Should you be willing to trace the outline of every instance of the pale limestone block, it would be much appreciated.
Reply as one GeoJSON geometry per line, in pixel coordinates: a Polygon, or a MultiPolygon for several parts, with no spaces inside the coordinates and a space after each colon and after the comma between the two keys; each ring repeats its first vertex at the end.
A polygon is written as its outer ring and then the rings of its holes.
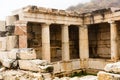
{"type": "Polygon", "coordinates": [[[88,75],[86,76],[80,77],[79,80],[98,80],[97,77],[97,76],[88,75]]]}
{"type": "Polygon", "coordinates": [[[14,16],[7,16],[6,19],[6,24],[7,26],[14,25],[14,22],[18,19],[14,16]]]}
{"type": "Polygon", "coordinates": [[[62,62],[61,63],[61,72],[68,71],[72,71],[72,62],[70,61],[64,61],[62,62]]]}
{"type": "Polygon", "coordinates": [[[43,80],[42,75],[40,73],[36,73],[28,71],[16,70],[8,70],[4,72],[3,73],[3,80],[43,80]]]}
{"type": "Polygon", "coordinates": [[[18,48],[18,37],[16,36],[7,36],[7,50],[10,50],[14,48],[18,48]]]}
{"type": "Polygon", "coordinates": [[[51,65],[45,64],[48,63],[44,60],[19,60],[19,65],[20,69],[33,71],[40,72],[52,72],[53,70],[53,66],[51,65]]]}
{"type": "Polygon", "coordinates": [[[4,21],[0,21],[0,31],[6,31],[5,26],[6,28],[6,22],[4,21]]]}
{"type": "Polygon", "coordinates": [[[34,49],[30,48],[21,48],[19,49],[12,49],[8,55],[9,58],[12,59],[18,59],[16,58],[20,59],[24,59],[28,60],[32,59],[36,59],[36,53],[34,49]]]}
{"type": "Polygon", "coordinates": [[[72,63],[72,68],[73,70],[80,69],[80,60],[73,60],[72,63]]]}
{"type": "Polygon", "coordinates": [[[70,78],[69,80],[81,80],[77,77],[72,77],[74,78],[70,78]]]}
{"type": "Polygon", "coordinates": [[[53,62],[54,72],[55,73],[60,73],[61,69],[60,65],[61,67],[61,63],[59,62],[55,62],[54,64],[53,62]]]}
{"type": "Polygon", "coordinates": [[[101,69],[102,70],[105,66],[107,64],[106,60],[98,59],[89,59],[88,62],[88,68],[97,69],[101,69]],[[99,65],[99,66],[98,67],[98,65],[99,65]]]}
{"type": "Polygon", "coordinates": [[[116,74],[104,72],[105,71],[101,71],[96,75],[98,76],[98,80],[119,80],[120,78],[120,74],[116,74]]]}
{"type": "Polygon", "coordinates": [[[105,66],[104,70],[108,72],[119,73],[120,73],[120,62],[116,62],[118,63],[110,63],[105,66]]]}
{"type": "Polygon", "coordinates": [[[6,50],[7,45],[6,47],[7,43],[6,45],[7,41],[7,38],[5,37],[0,37],[0,50],[4,51],[5,50],[6,50]]]}

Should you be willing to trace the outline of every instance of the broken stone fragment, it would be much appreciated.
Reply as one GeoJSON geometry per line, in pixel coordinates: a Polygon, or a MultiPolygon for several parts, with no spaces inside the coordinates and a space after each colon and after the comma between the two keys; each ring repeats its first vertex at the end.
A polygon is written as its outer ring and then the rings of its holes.
{"type": "Polygon", "coordinates": [[[120,62],[115,62],[117,63],[110,63],[105,66],[104,70],[108,72],[116,73],[120,73],[120,62]]]}
{"type": "Polygon", "coordinates": [[[98,80],[120,80],[120,74],[116,74],[104,72],[105,71],[101,71],[96,75],[98,76],[98,80]]]}
{"type": "Polygon", "coordinates": [[[19,60],[19,65],[20,69],[33,71],[40,72],[53,72],[53,66],[52,65],[48,65],[47,62],[46,62],[43,60],[19,60]],[[44,66],[43,63],[46,63],[44,66]]]}
{"type": "Polygon", "coordinates": [[[12,49],[9,54],[8,57],[11,59],[24,59],[28,60],[32,59],[36,59],[36,53],[34,49],[30,48],[23,48],[19,49],[12,49]]]}
{"type": "Polygon", "coordinates": [[[4,72],[3,73],[3,77],[2,75],[3,79],[4,80],[43,80],[42,75],[40,73],[36,73],[28,71],[16,70],[8,70],[4,72]]]}
{"type": "Polygon", "coordinates": [[[18,64],[19,63],[15,60],[11,59],[3,59],[5,60],[1,60],[3,61],[1,62],[4,67],[9,68],[16,68],[18,64]]]}

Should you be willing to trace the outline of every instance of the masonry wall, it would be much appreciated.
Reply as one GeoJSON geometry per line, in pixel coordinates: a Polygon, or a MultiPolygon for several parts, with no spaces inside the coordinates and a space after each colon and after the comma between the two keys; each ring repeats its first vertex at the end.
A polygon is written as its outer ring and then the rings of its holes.
{"type": "Polygon", "coordinates": [[[107,23],[101,23],[103,24],[98,24],[90,25],[89,28],[89,45],[90,57],[95,58],[110,58],[110,25],[107,23]]]}

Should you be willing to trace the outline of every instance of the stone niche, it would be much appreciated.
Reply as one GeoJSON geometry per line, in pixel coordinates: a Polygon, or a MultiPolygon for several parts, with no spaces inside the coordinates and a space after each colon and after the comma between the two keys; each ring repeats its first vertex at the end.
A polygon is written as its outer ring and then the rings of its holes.
{"type": "Polygon", "coordinates": [[[107,23],[100,23],[102,24],[97,24],[89,25],[88,31],[89,39],[89,49],[90,53],[88,54],[90,54],[90,58],[110,58],[110,25],[107,23]]]}

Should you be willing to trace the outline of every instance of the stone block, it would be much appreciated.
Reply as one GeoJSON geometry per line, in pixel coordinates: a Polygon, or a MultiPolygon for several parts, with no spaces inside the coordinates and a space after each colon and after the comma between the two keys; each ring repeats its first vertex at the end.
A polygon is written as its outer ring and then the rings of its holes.
{"type": "Polygon", "coordinates": [[[22,48],[20,49],[12,49],[8,55],[9,58],[12,59],[26,59],[27,60],[36,59],[36,53],[34,49],[30,48],[22,48]]]}
{"type": "Polygon", "coordinates": [[[7,41],[7,38],[5,37],[0,37],[0,50],[4,51],[5,49],[6,51],[6,47],[7,43],[6,45],[7,41]]]}
{"type": "Polygon", "coordinates": [[[20,69],[33,71],[40,72],[53,72],[53,66],[48,64],[47,61],[43,60],[19,60],[19,65],[20,69]]]}
{"type": "Polygon", "coordinates": [[[7,36],[7,50],[10,50],[14,48],[18,48],[18,36],[7,36]]]}
{"type": "Polygon", "coordinates": [[[19,48],[27,48],[27,35],[20,35],[19,38],[19,48]]]}
{"type": "Polygon", "coordinates": [[[72,71],[72,62],[70,61],[64,61],[62,62],[61,63],[61,72],[68,71],[72,71]]]}
{"type": "Polygon", "coordinates": [[[54,69],[54,73],[60,73],[61,69],[60,65],[61,67],[61,63],[59,62],[55,62],[54,64],[53,62],[54,69]]]}
{"type": "Polygon", "coordinates": [[[0,31],[6,31],[5,26],[6,28],[6,22],[4,21],[0,21],[0,31]]]}
{"type": "Polygon", "coordinates": [[[10,59],[3,59],[5,60],[1,61],[2,65],[7,68],[16,68],[18,63],[16,60],[10,59]]]}
{"type": "Polygon", "coordinates": [[[89,59],[88,62],[88,68],[94,69],[98,69],[103,70],[103,69],[107,63],[106,60],[98,59],[89,59]],[[98,67],[98,65],[99,65],[99,66],[98,67]]]}
{"type": "Polygon", "coordinates": [[[78,69],[80,69],[80,60],[79,59],[77,60],[73,60],[72,63],[72,68],[73,70],[78,69]]]}
{"type": "Polygon", "coordinates": [[[17,70],[8,70],[4,72],[3,73],[3,80],[43,80],[42,75],[40,73],[36,73],[27,71],[17,70]]]}
{"type": "Polygon", "coordinates": [[[110,63],[105,66],[104,70],[108,72],[119,73],[120,73],[120,62],[115,62],[117,63],[110,63]]]}
{"type": "Polygon", "coordinates": [[[102,71],[101,71],[96,75],[98,76],[98,80],[120,80],[120,74],[115,74],[109,73],[102,71]]]}

